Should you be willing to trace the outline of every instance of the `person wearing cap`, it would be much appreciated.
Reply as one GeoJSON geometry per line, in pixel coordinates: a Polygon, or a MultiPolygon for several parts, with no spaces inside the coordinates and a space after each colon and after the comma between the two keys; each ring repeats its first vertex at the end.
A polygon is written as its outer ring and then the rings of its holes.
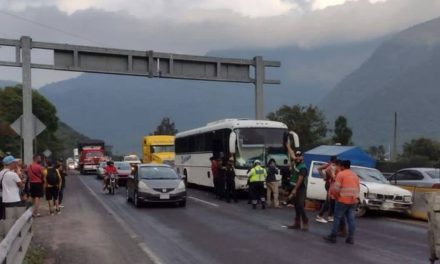
{"type": "Polygon", "coordinates": [[[288,226],[289,229],[301,229],[307,231],[309,228],[307,215],[305,211],[306,190],[307,182],[307,168],[304,163],[304,159],[302,151],[294,151],[288,143],[286,146],[290,156],[294,158],[294,165],[292,169],[292,177],[291,181],[295,182],[294,188],[290,192],[288,196],[289,200],[293,200],[296,215],[295,216],[294,224],[288,226]]]}
{"type": "Polygon", "coordinates": [[[227,164],[225,164],[225,169],[226,189],[225,197],[227,203],[231,203],[230,202],[232,198],[236,204],[238,202],[235,185],[235,179],[236,175],[234,169],[234,160],[231,156],[228,160],[227,164]]]}
{"type": "Polygon", "coordinates": [[[252,208],[255,209],[257,208],[257,203],[259,199],[261,202],[262,209],[265,209],[266,205],[264,185],[265,179],[266,181],[267,174],[266,170],[261,166],[261,162],[259,160],[255,160],[254,162],[254,166],[249,172],[247,176],[249,177],[249,191],[251,196],[252,202],[252,208]]]}
{"type": "Polygon", "coordinates": [[[5,219],[11,219],[17,217],[19,217],[13,213],[16,211],[12,208],[20,206],[21,202],[20,192],[20,188],[23,187],[23,183],[21,179],[15,171],[17,169],[18,161],[12,155],[8,155],[2,160],[4,167],[2,171],[0,171],[0,180],[2,188],[2,214],[5,219]]]}

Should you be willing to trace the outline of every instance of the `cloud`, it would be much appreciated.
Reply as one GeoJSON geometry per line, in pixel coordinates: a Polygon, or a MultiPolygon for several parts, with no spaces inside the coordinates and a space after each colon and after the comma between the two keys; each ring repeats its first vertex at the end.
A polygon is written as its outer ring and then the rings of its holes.
{"type": "MultiPolygon", "coordinates": [[[[316,47],[366,41],[393,33],[440,15],[440,0],[426,0],[422,2],[415,0],[390,0],[386,1],[370,0],[347,1],[311,0],[237,0],[233,1],[213,0],[152,0],[134,1],[112,0],[79,0],[75,1],[63,0],[0,1],[0,25],[7,25],[0,28],[0,38],[18,38],[23,35],[28,35],[39,41],[79,44],[143,50],[197,54],[202,55],[211,50],[240,49],[275,49],[282,46],[298,46],[310,49],[316,47]],[[340,5],[331,6],[332,2],[340,5]]],[[[6,74],[1,70],[0,79],[14,75],[6,74]]]]}

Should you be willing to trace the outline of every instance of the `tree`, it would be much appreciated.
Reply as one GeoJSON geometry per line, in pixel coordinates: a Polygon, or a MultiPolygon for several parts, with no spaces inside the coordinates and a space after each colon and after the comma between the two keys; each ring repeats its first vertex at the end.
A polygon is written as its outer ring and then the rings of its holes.
{"type": "Polygon", "coordinates": [[[386,157],[386,153],[385,148],[383,145],[378,145],[380,146],[371,146],[368,150],[367,152],[371,155],[377,160],[384,161],[386,157]]]}
{"type": "Polygon", "coordinates": [[[411,159],[418,157],[425,157],[431,161],[438,161],[440,158],[440,142],[430,139],[421,137],[423,138],[414,139],[409,142],[404,143],[403,147],[403,151],[402,158],[406,158],[411,159]]]}
{"type": "Polygon", "coordinates": [[[351,129],[347,126],[347,119],[343,116],[339,116],[335,121],[334,134],[333,139],[332,137],[334,144],[339,143],[342,145],[352,145],[351,139],[352,135],[353,134],[351,129]]]}
{"type": "Polygon", "coordinates": [[[153,133],[153,135],[175,135],[178,131],[175,127],[175,125],[173,121],[172,123],[169,117],[164,117],[161,122],[153,133]]]}
{"type": "Polygon", "coordinates": [[[300,144],[303,149],[309,149],[321,144],[328,130],[327,128],[324,114],[315,106],[310,105],[306,107],[299,105],[295,105],[291,107],[284,105],[276,111],[268,114],[267,119],[281,122],[287,125],[289,130],[296,132],[300,138],[300,144]]]}
{"type": "MultiPolygon", "coordinates": [[[[56,108],[44,97],[37,91],[33,89],[32,94],[33,103],[32,106],[34,115],[46,125],[47,129],[37,137],[37,152],[40,153],[48,148],[56,155],[62,148],[62,146],[58,140],[54,135],[58,128],[58,118],[56,114],[56,108]]],[[[0,89],[0,123],[12,124],[22,113],[22,93],[21,84],[14,87],[7,87],[3,89],[0,89]]],[[[21,153],[21,140],[18,135],[12,134],[4,135],[4,131],[0,131],[1,136],[0,139],[0,149],[10,152],[19,157],[21,153]]]]}

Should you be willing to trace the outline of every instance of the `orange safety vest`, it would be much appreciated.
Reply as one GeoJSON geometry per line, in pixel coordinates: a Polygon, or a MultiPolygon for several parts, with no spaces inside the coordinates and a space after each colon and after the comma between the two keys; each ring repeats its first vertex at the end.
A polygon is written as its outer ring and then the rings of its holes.
{"type": "Polygon", "coordinates": [[[337,174],[335,182],[332,187],[332,192],[336,198],[337,201],[344,204],[354,204],[358,203],[359,194],[360,190],[359,178],[350,168],[345,170],[341,171],[337,174]]]}

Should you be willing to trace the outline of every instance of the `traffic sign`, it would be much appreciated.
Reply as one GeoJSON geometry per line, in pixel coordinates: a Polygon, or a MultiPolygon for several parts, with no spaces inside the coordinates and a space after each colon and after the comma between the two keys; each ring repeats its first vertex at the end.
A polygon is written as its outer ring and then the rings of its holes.
{"type": "MultiPolygon", "coordinates": [[[[34,134],[33,138],[35,138],[37,136],[46,129],[46,125],[39,120],[34,114],[33,116],[33,126],[34,134]]],[[[22,124],[23,116],[21,115],[17,120],[13,122],[10,126],[18,135],[22,136],[22,124]]]]}
{"type": "Polygon", "coordinates": [[[46,149],[43,153],[43,155],[47,158],[51,156],[52,152],[48,149],[46,149]]]}

